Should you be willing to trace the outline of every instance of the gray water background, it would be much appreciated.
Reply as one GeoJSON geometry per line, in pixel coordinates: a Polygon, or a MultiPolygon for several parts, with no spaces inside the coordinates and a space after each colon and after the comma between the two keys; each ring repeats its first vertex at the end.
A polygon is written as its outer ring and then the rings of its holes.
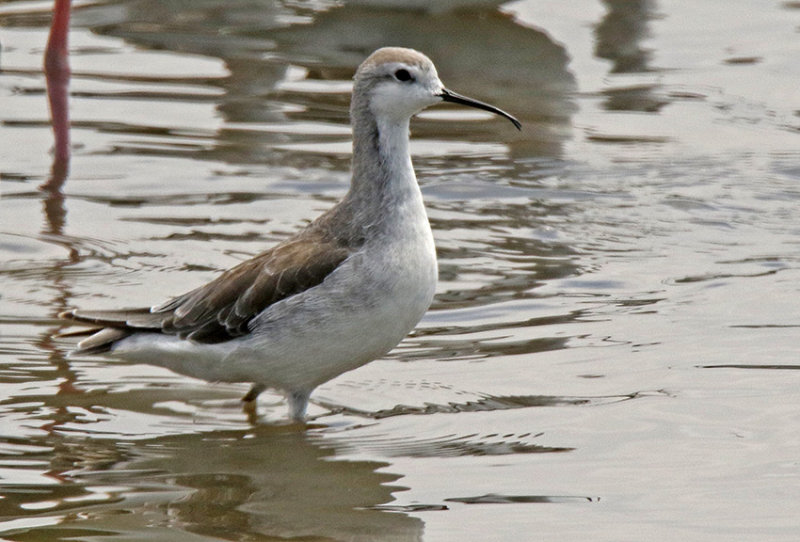
{"type": "Polygon", "coordinates": [[[788,0],[431,2],[433,9],[398,9],[385,2],[150,0],[79,1],[72,7],[70,100],[72,158],[65,182],[50,189],[53,140],[41,67],[51,2],[0,1],[0,534],[13,541],[405,540],[794,541],[800,529],[800,6],[788,0]],[[320,387],[310,414],[325,415],[309,428],[285,427],[282,397],[264,394],[257,426],[248,423],[237,403],[246,386],[207,384],[144,365],[131,366],[94,358],[65,359],[70,342],[50,338],[64,327],[54,315],[73,305],[101,308],[152,304],[209,280],[222,270],[280,241],[333,204],[347,190],[350,140],[347,113],[351,73],[367,54],[381,45],[409,45],[430,54],[449,88],[499,105],[523,120],[523,132],[481,113],[441,107],[412,121],[412,153],[436,238],[441,271],[435,303],[416,331],[388,356],[320,387]]]}

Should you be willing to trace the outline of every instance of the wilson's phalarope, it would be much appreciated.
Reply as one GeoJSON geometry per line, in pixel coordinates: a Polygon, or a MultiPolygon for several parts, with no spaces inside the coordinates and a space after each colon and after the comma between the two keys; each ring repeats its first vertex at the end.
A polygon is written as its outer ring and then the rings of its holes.
{"type": "Polygon", "coordinates": [[[73,354],[99,354],[166,367],[178,373],[210,381],[249,382],[253,386],[243,399],[252,411],[258,394],[270,387],[286,392],[292,419],[303,420],[309,396],[318,385],[381,356],[398,344],[423,316],[432,301],[437,279],[437,264],[433,237],[408,151],[410,118],[421,110],[444,101],[478,108],[503,116],[520,129],[518,120],[496,107],[453,93],[443,87],[433,63],[420,52],[403,48],[379,48],[356,71],[350,111],[353,133],[352,183],[344,199],[296,235],[265,252],[230,269],[211,282],[152,308],[98,311],[75,309],[61,314],[63,318],[97,326],[75,334],[91,335],[81,341],[73,354]]]}

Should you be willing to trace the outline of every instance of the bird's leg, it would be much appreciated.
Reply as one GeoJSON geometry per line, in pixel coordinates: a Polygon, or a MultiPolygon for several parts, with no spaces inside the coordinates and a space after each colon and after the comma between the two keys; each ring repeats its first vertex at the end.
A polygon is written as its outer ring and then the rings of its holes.
{"type": "Polygon", "coordinates": [[[306,391],[294,391],[289,393],[287,397],[289,406],[289,415],[292,420],[299,423],[303,423],[305,420],[305,414],[308,403],[310,392],[306,391]]]}
{"type": "Polygon", "coordinates": [[[266,390],[266,386],[262,384],[253,384],[248,392],[242,397],[243,407],[243,411],[248,415],[248,419],[254,419],[256,416],[257,402],[257,398],[262,392],[266,390]]]}

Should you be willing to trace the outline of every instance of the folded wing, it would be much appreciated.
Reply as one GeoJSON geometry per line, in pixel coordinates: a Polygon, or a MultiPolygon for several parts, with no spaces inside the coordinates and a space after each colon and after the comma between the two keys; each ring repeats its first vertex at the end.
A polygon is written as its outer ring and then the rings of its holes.
{"type": "Polygon", "coordinates": [[[93,354],[109,351],[115,342],[137,332],[150,332],[168,334],[203,343],[220,343],[248,334],[250,321],[272,304],[318,285],[351,254],[350,250],[332,239],[327,240],[307,229],[306,233],[236,266],[205,285],[151,308],[144,308],[98,311],[75,309],[62,313],[60,317],[74,321],[94,325],[93,334],[79,343],[76,353],[93,354]]]}

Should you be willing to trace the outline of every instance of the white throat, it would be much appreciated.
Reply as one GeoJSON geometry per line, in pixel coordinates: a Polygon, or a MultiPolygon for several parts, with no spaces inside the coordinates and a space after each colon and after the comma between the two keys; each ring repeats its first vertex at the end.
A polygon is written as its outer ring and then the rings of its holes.
{"type": "Polygon", "coordinates": [[[413,188],[417,193],[419,190],[409,151],[409,118],[400,119],[383,117],[377,117],[376,122],[379,133],[379,152],[380,158],[384,165],[393,190],[413,188]]]}

